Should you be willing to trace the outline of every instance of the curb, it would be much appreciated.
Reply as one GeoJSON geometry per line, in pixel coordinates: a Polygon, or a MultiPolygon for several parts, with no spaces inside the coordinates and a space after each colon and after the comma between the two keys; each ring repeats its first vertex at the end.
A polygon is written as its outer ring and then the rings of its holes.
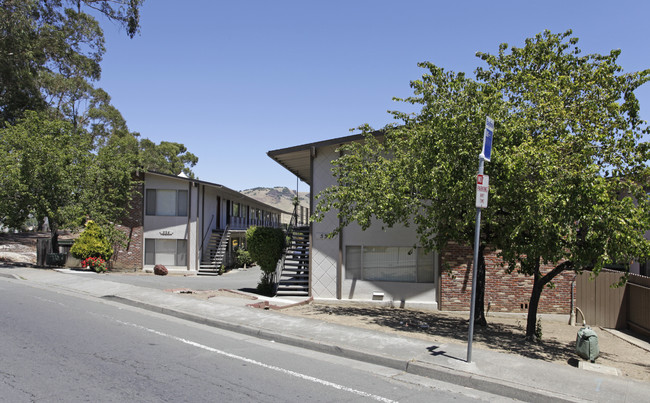
{"type": "Polygon", "coordinates": [[[474,389],[501,396],[524,401],[535,402],[548,402],[549,400],[567,402],[577,402],[576,397],[564,395],[551,391],[536,389],[523,384],[478,375],[467,372],[414,360],[408,360],[370,352],[350,349],[346,347],[292,335],[276,333],[270,330],[227,322],[222,320],[208,318],[191,313],[162,307],[115,295],[106,295],[101,297],[108,300],[166,315],[225,330],[301,348],[386,367],[403,371],[408,373],[474,389]]]}

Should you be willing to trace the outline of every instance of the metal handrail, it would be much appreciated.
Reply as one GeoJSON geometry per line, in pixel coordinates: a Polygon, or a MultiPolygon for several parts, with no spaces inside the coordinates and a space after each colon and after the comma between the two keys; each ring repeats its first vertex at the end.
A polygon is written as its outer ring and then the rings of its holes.
{"type": "Polygon", "coordinates": [[[300,204],[296,204],[295,203],[293,212],[289,223],[287,229],[287,233],[290,234],[294,226],[297,226],[298,215],[297,212],[299,205],[300,204]]]}
{"type": "Polygon", "coordinates": [[[215,217],[214,213],[211,218],[211,220],[208,226],[206,227],[208,228],[205,233],[202,239],[201,247],[200,248],[200,252],[201,256],[202,256],[205,239],[208,233],[211,229],[211,225],[215,217]]]}
{"type": "MultiPolygon", "coordinates": [[[[217,251],[221,250],[222,247],[227,237],[227,235],[229,231],[229,225],[226,225],[226,227],[220,240],[219,244],[217,248],[217,251]]],[[[213,265],[216,261],[214,258],[212,261],[213,265]]],[[[215,256],[216,258],[216,255],[215,256]]]]}
{"type": "Polygon", "coordinates": [[[274,280],[274,290],[273,294],[275,295],[279,286],[279,282],[281,277],[283,268],[287,253],[287,249],[291,246],[293,239],[293,229],[297,224],[297,210],[300,204],[295,204],[293,212],[289,223],[286,230],[287,242],[283,250],[281,257],[278,261],[276,268],[274,280]]]}

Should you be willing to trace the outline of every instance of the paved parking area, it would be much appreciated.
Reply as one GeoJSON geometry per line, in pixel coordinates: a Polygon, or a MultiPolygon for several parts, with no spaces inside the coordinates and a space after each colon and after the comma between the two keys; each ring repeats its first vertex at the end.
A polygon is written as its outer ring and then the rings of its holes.
{"type": "Polygon", "coordinates": [[[195,276],[197,275],[186,276],[175,274],[164,276],[159,276],[149,273],[138,272],[136,273],[116,273],[97,274],[93,272],[88,272],[69,270],[59,270],[72,274],[80,276],[98,276],[103,280],[143,287],[163,290],[185,288],[198,291],[225,289],[237,290],[251,292],[255,289],[261,276],[261,271],[257,265],[251,268],[232,270],[222,275],[216,276],[195,276]]]}

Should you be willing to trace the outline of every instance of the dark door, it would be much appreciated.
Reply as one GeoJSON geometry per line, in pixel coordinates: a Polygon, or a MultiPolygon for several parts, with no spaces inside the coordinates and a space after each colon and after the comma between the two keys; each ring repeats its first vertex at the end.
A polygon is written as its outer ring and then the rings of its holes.
{"type": "Polygon", "coordinates": [[[221,229],[221,199],[218,195],[217,197],[217,201],[216,216],[216,227],[217,229],[221,229]]]}

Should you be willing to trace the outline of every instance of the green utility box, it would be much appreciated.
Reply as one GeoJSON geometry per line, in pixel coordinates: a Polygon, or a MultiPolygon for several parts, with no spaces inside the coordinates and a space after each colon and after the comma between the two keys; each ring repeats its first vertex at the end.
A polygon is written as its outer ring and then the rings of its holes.
{"type": "Polygon", "coordinates": [[[593,330],[588,326],[584,325],[577,333],[576,344],[576,353],[581,357],[592,362],[593,363],[599,354],[598,337],[594,330],[593,330]]]}

